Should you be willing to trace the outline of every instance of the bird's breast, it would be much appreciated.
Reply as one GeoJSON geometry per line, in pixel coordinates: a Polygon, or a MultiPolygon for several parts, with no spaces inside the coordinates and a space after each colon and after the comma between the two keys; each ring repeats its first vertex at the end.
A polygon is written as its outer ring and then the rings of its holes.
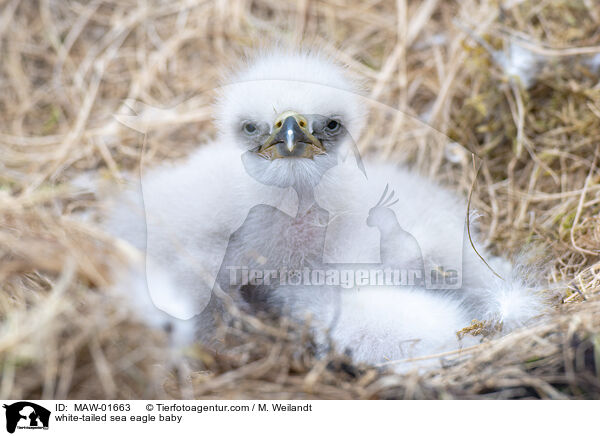
{"type": "Polygon", "coordinates": [[[278,269],[282,268],[293,269],[321,264],[322,262],[328,215],[326,211],[313,208],[306,212],[295,217],[290,216],[275,208],[267,207],[262,207],[257,211],[251,213],[242,226],[238,229],[230,240],[229,253],[238,259],[228,259],[243,267],[269,269],[278,269]]]}

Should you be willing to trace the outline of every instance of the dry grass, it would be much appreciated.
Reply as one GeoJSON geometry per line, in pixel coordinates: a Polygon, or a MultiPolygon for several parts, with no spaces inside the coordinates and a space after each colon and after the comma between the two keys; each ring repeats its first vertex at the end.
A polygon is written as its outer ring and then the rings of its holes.
{"type": "Polygon", "coordinates": [[[429,398],[600,397],[600,230],[599,209],[600,72],[588,62],[600,53],[600,8],[594,0],[367,1],[221,1],[5,0],[0,8],[0,298],[1,398],[149,398],[153,397],[294,398],[429,398]],[[564,297],[553,316],[539,325],[481,345],[461,355],[444,355],[445,368],[422,374],[390,375],[381,368],[356,367],[342,355],[316,361],[309,337],[301,330],[244,319],[224,336],[229,350],[217,356],[199,348],[188,350],[192,371],[171,365],[164,336],[136,323],[105,289],[111,263],[122,261],[128,253],[93,224],[79,222],[73,214],[102,207],[98,198],[81,195],[69,182],[86,171],[117,180],[137,167],[142,149],[142,136],[116,122],[112,115],[123,111],[125,98],[179,110],[181,117],[152,124],[143,157],[148,163],[180,158],[213,135],[210,104],[221,66],[233,65],[246,49],[279,41],[321,45],[368,84],[371,98],[401,110],[386,118],[387,131],[377,128],[386,115],[376,110],[360,145],[363,153],[412,164],[466,194],[473,169],[467,154],[448,155],[450,150],[420,133],[418,117],[485,158],[473,198],[474,206],[482,212],[482,234],[495,252],[517,253],[525,242],[542,245],[548,259],[547,283],[561,287],[564,297]],[[514,38],[524,38],[527,48],[544,59],[528,90],[508,78],[489,50],[508,50],[514,38]]]}

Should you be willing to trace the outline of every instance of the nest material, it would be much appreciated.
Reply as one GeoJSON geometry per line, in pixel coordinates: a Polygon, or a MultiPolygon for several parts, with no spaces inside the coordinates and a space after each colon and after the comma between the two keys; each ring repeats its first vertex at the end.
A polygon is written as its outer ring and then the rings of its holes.
{"type": "Polygon", "coordinates": [[[402,398],[600,398],[600,316],[600,259],[598,143],[600,135],[600,7],[593,1],[499,2],[494,0],[370,2],[349,1],[342,5],[324,2],[237,1],[227,4],[199,1],[110,1],[73,2],[10,0],[1,8],[0,123],[0,350],[2,398],[402,398]],[[485,242],[497,253],[517,254],[525,242],[538,245],[546,252],[548,287],[560,287],[564,298],[554,313],[530,327],[459,353],[433,357],[444,362],[441,369],[395,376],[381,367],[358,366],[341,353],[318,359],[305,329],[246,318],[223,334],[224,351],[216,355],[198,347],[188,350],[187,366],[174,361],[164,335],[135,322],[115,297],[106,291],[112,265],[122,263],[128,254],[118,242],[78,216],[102,208],[103,199],[73,187],[77,178],[102,176],[116,182],[138,168],[141,156],[148,165],[181,158],[214,135],[210,106],[223,66],[235,65],[244,50],[281,41],[318,46],[351,67],[351,71],[366,83],[371,98],[399,109],[392,114],[374,111],[359,146],[364,154],[407,163],[466,195],[474,172],[469,154],[451,144],[419,139],[423,122],[485,158],[472,200],[482,216],[480,223],[485,242]],[[112,115],[131,112],[125,99],[173,109],[173,115],[150,123],[146,137],[120,124],[112,115]],[[530,77],[512,77],[511,48],[519,42],[533,58],[530,77]]]}

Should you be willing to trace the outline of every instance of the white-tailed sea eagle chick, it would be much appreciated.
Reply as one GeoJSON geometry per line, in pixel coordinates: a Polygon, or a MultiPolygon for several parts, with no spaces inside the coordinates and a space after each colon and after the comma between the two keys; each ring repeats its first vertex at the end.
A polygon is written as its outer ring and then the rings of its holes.
{"type": "Polygon", "coordinates": [[[303,321],[309,315],[317,328],[327,328],[335,343],[359,360],[375,363],[459,348],[456,332],[475,319],[500,323],[505,330],[518,327],[543,311],[542,300],[508,262],[497,258],[490,261],[506,280],[498,279],[470,248],[462,246],[466,202],[409,170],[387,163],[365,162],[367,176],[355,166],[339,165],[348,156],[354,157],[354,142],[360,135],[366,120],[366,104],[358,87],[335,62],[318,54],[277,51],[259,56],[223,85],[215,114],[219,133],[213,142],[202,146],[185,162],[153,169],[142,177],[143,204],[140,193],[134,191],[119,198],[106,222],[111,231],[146,252],[146,261],[127,270],[118,286],[130,295],[147,321],[158,324],[169,318],[164,312],[182,320],[176,322],[176,335],[182,343],[199,338],[210,343],[214,317],[224,310],[213,290],[223,291],[245,310],[269,312],[303,321]],[[393,251],[407,249],[398,241],[411,240],[411,252],[418,253],[419,268],[429,265],[460,265],[462,286],[432,289],[420,284],[384,284],[358,281],[339,283],[335,279],[365,268],[377,268],[385,259],[374,259],[362,267],[359,260],[364,253],[379,254],[384,240],[373,225],[383,228],[373,215],[368,225],[367,217],[388,184],[400,201],[388,205],[395,226],[407,237],[390,237],[385,256],[395,264],[413,256],[393,255],[393,251]],[[294,283],[281,278],[282,271],[328,271],[333,282],[294,283]],[[258,279],[243,282],[243,271],[261,271],[258,279]],[[364,212],[364,220],[344,225],[343,216],[360,216],[364,212]],[[334,261],[341,253],[343,261],[334,261]]]}

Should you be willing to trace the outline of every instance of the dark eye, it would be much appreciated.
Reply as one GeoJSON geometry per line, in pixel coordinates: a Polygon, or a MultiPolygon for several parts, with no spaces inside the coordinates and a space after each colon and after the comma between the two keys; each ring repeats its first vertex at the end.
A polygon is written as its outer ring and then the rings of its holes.
{"type": "Polygon", "coordinates": [[[243,129],[245,133],[249,134],[253,134],[257,131],[257,127],[254,123],[250,122],[248,122],[243,125],[243,129]]]}
{"type": "Polygon", "coordinates": [[[326,128],[331,132],[335,132],[339,130],[340,126],[341,126],[339,122],[335,120],[331,120],[327,123],[326,128]]]}

